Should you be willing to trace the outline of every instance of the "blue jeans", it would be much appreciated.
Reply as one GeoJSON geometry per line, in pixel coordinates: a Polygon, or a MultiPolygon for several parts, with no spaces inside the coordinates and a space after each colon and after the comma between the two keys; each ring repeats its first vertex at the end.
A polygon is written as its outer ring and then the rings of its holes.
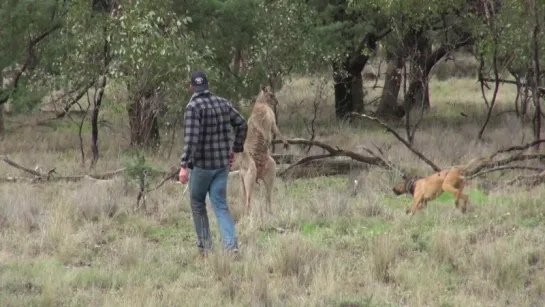
{"type": "Polygon", "coordinates": [[[192,213],[194,225],[198,240],[197,245],[201,252],[205,252],[211,250],[212,246],[209,223],[205,200],[208,193],[211,201],[212,207],[216,216],[221,235],[225,248],[229,250],[233,250],[237,249],[237,238],[235,232],[234,221],[227,205],[226,195],[227,183],[229,168],[217,169],[205,169],[194,166],[190,173],[189,186],[192,213]]]}

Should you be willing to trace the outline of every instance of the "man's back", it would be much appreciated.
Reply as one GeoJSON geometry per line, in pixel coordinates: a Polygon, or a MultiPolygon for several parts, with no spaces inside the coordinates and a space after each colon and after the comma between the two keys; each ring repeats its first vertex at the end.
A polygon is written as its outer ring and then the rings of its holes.
{"type": "Polygon", "coordinates": [[[182,163],[187,162],[204,169],[217,169],[226,167],[229,163],[230,145],[229,134],[231,125],[235,128],[236,137],[234,142],[233,151],[238,152],[242,151],[247,128],[245,119],[240,115],[229,101],[221,97],[216,96],[207,91],[194,94],[186,108],[185,117],[185,132],[184,141],[187,145],[181,159],[182,163]]]}

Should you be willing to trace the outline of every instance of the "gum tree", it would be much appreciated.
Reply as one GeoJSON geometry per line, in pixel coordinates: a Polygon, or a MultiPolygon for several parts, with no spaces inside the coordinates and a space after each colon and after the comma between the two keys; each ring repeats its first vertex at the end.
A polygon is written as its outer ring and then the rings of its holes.
{"type": "Polygon", "coordinates": [[[378,41],[388,34],[391,30],[388,24],[389,18],[383,11],[380,1],[367,1],[363,3],[347,0],[310,0],[306,2],[319,13],[315,23],[317,35],[316,48],[322,52],[323,60],[332,65],[335,97],[335,107],[336,117],[340,120],[344,120],[352,112],[362,112],[364,107],[363,101],[364,97],[364,92],[362,80],[362,72],[377,46],[378,41]]]}
{"type": "Polygon", "coordinates": [[[500,2],[483,2],[483,21],[475,25],[474,31],[480,38],[476,46],[477,54],[481,62],[480,80],[483,88],[483,96],[489,108],[487,118],[477,137],[482,137],[495,105],[495,94],[489,103],[484,93],[487,81],[494,82],[494,93],[498,89],[501,83],[514,83],[518,89],[515,101],[517,111],[522,119],[526,116],[530,105],[535,109],[532,120],[535,140],[540,139],[541,123],[543,116],[541,98],[544,94],[542,64],[545,60],[545,53],[543,25],[545,21],[545,1],[539,0],[522,1],[506,0],[500,2]],[[508,71],[516,81],[502,79],[501,76],[504,71],[508,71]],[[492,71],[492,76],[488,78],[486,70],[492,71]]]}
{"type": "Polygon", "coordinates": [[[385,117],[391,116],[402,117],[416,105],[420,105],[425,108],[430,106],[428,85],[430,72],[435,65],[449,53],[459,48],[473,44],[470,26],[476,4],[465,0],[447,1],[441,0],[427,1],[413,0],[411,1],[391,1],[384,4],[384,8],[391,20],[392,33],[385,41],[388,65],[386,79],[377,113],[378,116],[385,117]],[[407,61],[409,65],[408,86],[404,99],[403,106],[398,106],[397,101],[401,84],[401,70],[404,69],[407,61]]]}
{"type": "Polygon", "coordinates": [[[42,44],[48,40],[52,35],[61,29],[66,12],[64,3],[51,0],[41,0],[19,1],[12,0],[3,2],[0,6],[0,73],[9,75],[6,86],[0,89],[0,137],[4,132],[4,122],[3,117],[4,105],[10,98],[14,100],[25,92],[25,88],[31,86],[28,81],[38,63],[38,55],[42,44]]]}

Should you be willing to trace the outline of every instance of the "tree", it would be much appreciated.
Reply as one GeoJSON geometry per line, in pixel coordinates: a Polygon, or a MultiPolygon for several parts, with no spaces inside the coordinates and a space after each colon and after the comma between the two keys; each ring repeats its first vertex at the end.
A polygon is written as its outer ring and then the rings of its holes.
{"type": "Polygon", "coordinates": [[[65,5],[52,0],[36,0],[32,1],[4,1],[0,7],[0,73],[4,74],[9,69],[13,74],[5,88],[0,88],[0,135],[4,134],[3,105],[10,99],[21,93],[21,87],[30,86],[21,78],[29,76],[27,72],[33,70],[37,64],[37,50],[41,44],[62,27],[65,14],[65,5]]]}
{"type": "Polygon", "coordinates": [[[112,21],[113,25],[117,30],[111,33],[112,51],[117,68],[111,70],[111,76],[128,88],[129,101],[127,105],[131,135],[130,140],[132,146],[151,148],[158,146],[160,141],[158,117],[160,112],[169,106],[167,102],[170,97],[173,104],[177,103],[178,89],[184,92],[188,91],[179,85],[185,81],[184,75],[186,68],[192,57],[187,46],[192,37],[191,32],[185,31],[185,27],[192,19],[188,17],[180,17],[171,12],[173,1],[152,2],[135,0],[114,17],[112,21]],[[167,97],[166,92],[171,92],[167,97]]]}
{"type": "Polygon", "coordinates": [[[383,117],[393,116],[402,117],[417,104],[425,108],[429,107],[429,92],[428,87],[429,75],[433,67],[446,55],[459,48],[473,43],[470,33],[469,21],[472,16],[467,14],[474,9],[474,5],[466,1],[424,1],[414,0],[409,2],[403,1],[397,1],[385,8],[391,18],[392,36],[388,38],[386,42],[388,53],[388,70],[380,104],[377,110],[377,115],[383,117]],[[397,104],[397,97],[399,92],[401,76],[399,74],[399,69],[405,69],[405,63],[408,59],[410,68],[409,85],[404,97],[403,108],[399,108],[397,104]],[[433,44],[438,46],[433,48],[433,44]]]}
{"type": "Polygon", "coordinates": [[[332,64],[333,73],[336,117],[343,121],[352,112],[363,112],[364,93],[361,73],[377,46],[377,42],[389,33],[391,29],[388,25],[388,16],[383,14],[380,2],[366,2],[362,4],[347,0],[315,0],[310,2],[319,13],[319,18],[316,22],[320,49],[324,54],[324,58],[332,64]]]}
{"type": "Polygon", "coordinates": [[[201,69],[207,72],[216,93],[229,98],[235,102],[255,96],[261,86],[271,82],[276,84],[278,80],[292,72],[304,71],[309,60],[310,45],[308,40],[311,30],[309,21],[313,12],[305,9],[306,5],[300,1],[228,0],[223,1],[213,0],[201,1],[199,6],[191,5],[192,1],[186,0],[174,0],[180,14],[187,9],[192,21],[187,28],[195,34],[195,39],[192,43],[191,51],[201,56],[191,63],[192,70],[201,69]],[[245,70],[240,69],[243,57],[245,61],[245,70]]]}
{"type": "MultiPolygon", "coordinates": [[[[500,72],[506,69],[515,77],[518,93],[515,103],[520,116],[525,117],[529,107],[527,103],[530,99],[526,99],[531,94],[535,112],[533,117],[534,139],[540,139],[541,121],[543,115],[540,98],[545,90],[540,90],[542,74],[541,69],[541,64],[544,60],[545,47],[542,43],[545,35],[541,28],[545,18],[542,13],[545,9],[545,3],[541,1],[517,1],[510,0],[501,2],[501,6],[495,2],[488,2],[483,7],[484,22],[475,25],[475,32],[479,34],[481,39],[477,45],[477,51],[483,62],[482,65],[500,72]],[[521,92],[524,88],[526,98],[520,99],[521,92]],[[518,100],[522,101],[519,109],[518,100]]],[[[501,82],[506,82],[506,80],[499,80],[499,73],[495,73],[493,79],[497,88],[501,82]]],[[[485,77],[483,72],[480,78],[482,83],[487,81],[485,77]]],[[[493,103],[489,107],[489,119],[492,111],[493,103]]],[[[486,122],[479,135],[483,134],[486,122]]]]}

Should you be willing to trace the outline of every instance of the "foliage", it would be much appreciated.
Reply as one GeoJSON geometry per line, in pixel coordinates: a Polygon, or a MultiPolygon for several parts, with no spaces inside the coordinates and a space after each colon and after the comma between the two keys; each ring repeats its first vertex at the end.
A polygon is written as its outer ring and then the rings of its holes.
{"type": "MultiPolygon", "coordinates": [[[[533,42],[533,32],[535,24],[535,18],[528,2],[510,0],[502,2],[501,10],[495,16],[491,14],[490,21],[490,26],[484,21],[474,24],[474,33],[482,38],[476,45],[477,49],[484,56],[486,63],[490,65],[494,48],[497,48],[498,58],[503,59],[510,68],[516,70],[525,70],[532,66],[534,49],[533,42]]],[[[537,0],[538,5],[536,9],[543,13],[545,7],[545,3],[539,3],[537,0]]],[[[543,61],[545,59],[545,47],[542,42],[540,52],[543,61]]],[[[542,30],[539,36],[541,42],[545,41],[545,34],[542,30]]],[[[542,24],[545,24],[542,19],[542,24]]]]}
{"type": "Polygon", "coordinates": [[[25,73],[19,77],[17,85],[20,90],[16,91],[13,83],[16,73],[11,73],[11,87],[0,89],[0,100],[11,99],[16,111],[27,111],[37,105],[39,100],[36,94],[37,90],[33,81],[21,81],[26,77],[32,74],[39,62],[39,54],[48,48],[43,47],[47,42],[63,24],[66,11],[64,6],[57,1],[47,0],[31,0],[27,1],[3,1],[0,5],[0,73],[7,69],[14,71],[18,68],[25,67],[25,73]]]}
{"type": "Polygon", "coordinates": [[[108,26],[109,22],[108,17],[93,12],[88,1],[80,0],[76,1],[72,1],[67,5],[66,25],[49,43],[46,50],[42,56],[46,73],[51,74],[56,88],[62,88],[66,89],[77,88],[82,86],[97,78],[106,69],[103,67],[104,31],[104,27],[108,26]]]}
{"type": "Polygon", "coordinates": [[[7,0],[0,3],[0,69],[11,66],[17,62],[22,62],[27,55],[27,50],[29,41],[55,26],[63,20],[60,17],[63,12],[63,8],[59,1],[49,0],[29,0],[25,1],[7,0]]]}
{"type": "MultiPolygon", "coordinates": [[[[363,3],[355,1],[337,1],[315,0],[311,2],[318,13],[316,21],[316,26],[318,49],[322,52],[324,62],[341,61],[351,56],[351,53],[357,50],[356,46],[360,43],[365,36],[371,33],[376,33],[386,28],[389,21],[388,15],[384,14],[380,1],[367,1],[363,3]]],[[[369,53],[372,51],[365,49],[361,52],[369,53]]]]}
{"type": "MultiPolygon", "coordinates": [[[[158,114],[179,117],[188,99],[187,80],[191,71],[204,70],[208,74],[212,90],[236,103],[243,99],[250,99],[256,95],[258,88],[276,76],[288,77],[296,73],[307,74],[329,68],[332,62],[343,61],[359,53],[370,55],[372,51],[363,46],[367,35],[382,33],[389,28],[392,32],[381,41],[390,52],[407,46],[407,37],[421,35],[435,45],[455,42],[463,33],[470,32],[476,42],[476,49],[490,62],[493,48],[498,48],[498,57],[509,62],[511,69],[525,69],[532,64],[533,57],[532,34],[534,21],[531,3],[511,0],[502,1],[497,10],[494,29],[488,26],[483,9],[472,1],[374,0],[369,1],[335,0],[282,1],[276,0],[201,0],[198,5],[188,0],[171,0],[159,2],[137,0],[115,2],[121,4],[108,13],[100,14],[93,10],[90,1],[78,0],[71,1],[35,0],[20,1],[8,0],[0,3],[0,68],[21,64],[26,60],[29,41],[59,24],[61,28],[36,45],[34,67],[22,76],[19,93],[14,95],[16,111],[28,111],[39,104],[39,96],[51,90],[76,91],[106,73],[109,77],[108,83],[128,89],[128,99],[134,102],[139,94],[161,87],[166,94],[166,112],[158,114]],[[238,71],[232,67],[234,55],[240,51],[247,54],[246,69],[238,71]]],[[[543,1],[535,1],[543,17],[543,1]]],[[[545,60],[545,44],[541,44],[541,55],[545,60]]],[[[118,106],[114,106],[118,112],[125,109],[118,106]]],[[[5,91],[1,95],[12,94],[5,91]]]]}
{"type": "Polygon", "coordinates": [[[125,173],[127,177],[133,180],[138,183],[142,187],[147,189],[152,181],[160,175],[159,168],[150,163],[146,161],[146,158],[143,152],[139,150],[130,150],[128,156],[123,163],[125,169],[125,173]]]}
{"type": "Polygon", "coordinates": [[[182,14],[186,8],[188,15],[192,16],[192,22],[188,25],[189,29],[195,33],[195,39],[192,43],[191,48],[195,55],[199,55],[199,59],[192,63],[192,70],[201,69],[208,73],[211,85],[216,93],[228,97],[234,101],[244,98],[249,98],[255,95],[261,85],[267,83],[270,75],[285,75],[290,72],[303,71],[309,59],[313,46],[308,44],[306,38],[310,36],[310,18],[312,14],[302,2],[295,1],[231,0],[222,1],[214,0],[200,1],[199,6],[191,5],[192,1],[184,0],[175,0],[177,12],[182,14]],[[248,52],[248,70],[237,74],[231,63],[237,51],[248,52]]]}
{"type": "Polygon", "coordinates": [[[191,34],[186,31],[186,25],[191,21],[191,17],[180,17],[171,12],[171,1],[158,2],[142,1],[135,1],[133,5],[122,7],[112,20],[112,28],[108,38],[112,45],[112,52],[118,68],[110,70],[111,76],[117,79],[121,79],[130,85],[137,85],[138,90],[144,88],[148,85],[172,85],[179,84],[186,77],[182,74],[187,70],[187,65],[191,59],[187,46],[187,41],[191,39],[191,34]]]}

